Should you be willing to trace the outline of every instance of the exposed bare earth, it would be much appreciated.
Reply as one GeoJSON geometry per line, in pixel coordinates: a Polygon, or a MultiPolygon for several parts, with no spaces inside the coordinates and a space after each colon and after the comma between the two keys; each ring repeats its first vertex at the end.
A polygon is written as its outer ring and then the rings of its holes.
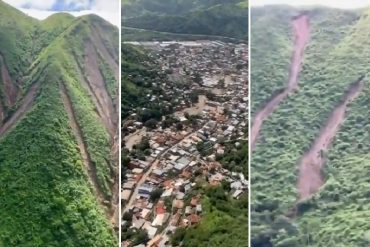
{"type": "Polygon", "coordinates": [[[293,19],[293,29],[295,37],[294,40],[294,47],[289,74],[289,78],[287,83],[287,87],[281,92],[272,97],[272,99],[255,115],[253,123],[251,130],[251,148],[254,149],[263,123],[267,118],[271,114],[275,111],[281,102],[291,93],[297,89],[298,85],[298,78],[301,67],[303,56],[304,50],[307,43],[309,39],[310,28],[309,19],[307,15],[301,15],[293,19]]]}
{"type": "Polygon", "coordinates": [[[4,118],[4,110],[2,105],[0,101],[0,126],[1,128],[4,118]]]}
{"type": "Polygon", "coordinates": [[[146,136],[147,133],[146,128],[141,128],[143,129],[138,130],[133,133],[129,135],[124,138],[125,143],[125,147],[129,150],[131,151],[132,149],[135,144],[139,144],[143,137],[146,136]]]}
{"type": "Polygon", "coordinates": [[[31,109],[37,92],[39,88],[40,83],[34,83],[36,84],[32,85],[30,89],[24,98],[20,106],[15,113],[11,116],[9,120],[2,125],[0,129],[0,137],[4,136],[7,132],[15,126],[17,122],[24,117],[27,112],[31,109]]]}
{"type": "Polygon", "coordinates": [[[82,134],[80,127],[77,122],[71,101],[68,95],[67,89],[63,83],[60,83],[60,92],[63,103],[69,119],[70,126],[72,129],[75,137],[86,169],[88,174],[89,180],[100,203],[104,206],[104,202],[105,198],[99,187],[97,180],[97,175],[96,168],[91,159],[83,139],[82,134]]]}
{"type": "Polygon", "coordinates": [[[18,90],[15,84],[14,85],[7,69],[6,65],[2,56],[0,54],[1,73],[3,85],[2,86],[4,90],[4,95],[6,99],[6,102],[8,106],[15,106],[13,105],[17,102],[18,90]]]}
{"type": "Polygon", "coordinates": [[[94,29],[92,33],[92,37],[93,41],[102,57],[109,65],[112,70],[113,70],[115,78],[118,82],[119,69],[119,66],[117,62],[112,56],[104,44],[100,36],[100,31],[99,33],[98,29],[94,29]]]}
{"type": "Polygon", "coordinates": [[[105,116],[103,120],[106,124],[108,130],[112,137],[114,136],[117,130],[118,119],[118,115],[115,110],[112,99],[110,97],[107,91],[105,82],[99,68],[98,55],[93,44],[89,42],[86,45],[85,55],[86,53],[85,65],[85,69],[87,76],[88,82],[91,88],[95,95],[97,100],[101,106],[105,116]]]}
{"type": "Polygon", "coordinates": [[[325,125],[322,129],[309,150],[303,156],[299,164],[299,173],[297,186],[298,188],[300,201],[309,198],[313,194],[319,190],[319,189],[324,183],[321,170],[325,163],[325,159],[322,154],[329,148],[345,117],[347,105],[353,101],[360,93],[363,87],[362,78],[352,84],[340,103],[333,111],[330,115],[325,125]]]}
{"type": "Polygon", "coordinates": [[[109,131],[110,135],[111,133],[109,130],[109,123],[107,122],[107,118],[109,118],[108,113],[103,108],[103,107],[98,100],[98,99],[91,85],[88,81],[86,77],[84,76],[83,69],[79,63],[78,65],[80,74],[82,75],[80,80],[81,84],[84,88],[90,97],[93,102],[102,123],[107,129],[109,131]]]}

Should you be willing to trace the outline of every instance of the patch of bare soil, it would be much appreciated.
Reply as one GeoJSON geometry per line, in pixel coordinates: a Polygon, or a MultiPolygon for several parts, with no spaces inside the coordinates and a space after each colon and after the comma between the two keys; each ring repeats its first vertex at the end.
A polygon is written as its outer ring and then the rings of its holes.
{"type": "Polygon", "coordinates": [[[93,44],[88,42],[85,47],[85,71],[87,75],[87,81],[90,87],[101,107],[106,116],[104,120],[107,128],[112,137],[114,136],[117,130],[118,120],[118,115],[114,107],[113,102],[108,93],[106,87],[103,77],[99,68],[98,55],[93,44]]]}
{"type": "Polygon", "coordinates": [[[362,77],[354,83],[353,83],[343,97],[340,103],[333,111],[330,115],[325,125],[322,129],[309,150],[303,156],[299,164],[299,173],[297,186],[298,188],[300,201],[308,198],[313,194],[317,192],[324,183],[321,170],[325,163],[325,158],[323,155],[329,148],[336,134],[339,130],[342,123],[345,119],[347,105],[353,101],[360,93],[363,87],[362,77]]]}
{"type": "Polygon", "coordinates": [[[109,129],[109,123],[107,119],[109,118],[108,112],[106,112],[103,108],[103,107],[97,97],[86,77],[84,74],[83,69],[79,63],[77,63],[78,65],[79,71],[81,75],[80,81],[82,85],[92,100],[96,109],[96,111],[98,114],[102,123],[107,129],[110,133],[111,134],[112,134],[110,130],[109,129]]]}
{"type": "Polygon", "coordinates": [[[101,35],[99,30],[95,28],[92,33],[92,40],[104,60],[109,64],[110,68],[112,68],[114,73],[115,78],[118,82],[119,69],[119,67],[118,63],[113,57],[108,50],[104,44],[100,36],[101,35]]]}
{"type": "Polygon", "coordinates": [[[15,84],[13,84],[12,80],[9,73],[4,60],[2,56],[0,54],[1,73],[3,85],[4,92],[6,100],[6,102],[8,105],[9,106],[14,106],[14,105],[17,101],[18,93],[18,89],[15,84]]]}
{"type": "Polygon", "coordinates": [[[1,128],[4,118],[4,110],[2,105],[0,101],[0,126],[1,128]]]}
{"type": "Polygon", "coordinates": [[[251,145],[252,151],[255,146],[263,123],[277,108],[282,101],[292,92],[297,89],[298,85],[298,79],[303,57],[305,47],[309,39],[310,30],[310,26],[309,19],[307,15],[300,15],[293,19],[294,43],[294,47],[289,74],[289,78],[287,83],[287,87],[281,92],[272,97],[262,109],[255,115],[251,129],[251,145]]]}
{"type": "Polygon", "coordinates": [[[20,106],[15,113],[11,116],[9,120],[3,124],[0,128],[0,137],[4,136],[7,132],[15,126],[18,121],[20,121],[31,108],[33,104],[36,94],[39,88],[40,83],[34,83],[36,84],[32,85],[30,89],[24,98],[20,106]]]}

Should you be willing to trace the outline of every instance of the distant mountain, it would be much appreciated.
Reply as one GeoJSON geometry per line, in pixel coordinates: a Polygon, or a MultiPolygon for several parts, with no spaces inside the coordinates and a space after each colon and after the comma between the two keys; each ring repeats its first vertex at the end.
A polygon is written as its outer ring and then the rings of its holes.
{"type": "Polygon", "coordinates": [[[238,0],[197,0],[193,1],[183,0],[123,0],[122,3],[123,11],[124,11],[123,15],[125,19],[135,17],[141,16],[146,14],[165,15],[183,15],[192,12],[207,9],[216,5],[236,4],[242,1],[238,0]]]}
{"type": "MultiPolygon", "coordinates": [[[[248,3],[237,0],[230,1],[220,0],[200,0],[191,2],[178,0],[154,1],[141,0],[137,1],[124,1],[122,9],[123,19],[121,24],[125,27],[136,28],[138,32],[142,29],[152,31],[164,32],[178,34],[188,34],[216,36],[222,36],[244,40],[247,40],[248,30],[248,3]]],[[[153,39],[149,35],[147,39],[153,39]]]]}
{"type": "Polygon", "coordinates": [[[368,9],[351,10],[311,7],[300,9],[287,6],[267,6],[251,9],[251,85],[252,127],[259,123],[263,111],[268,114],[260,129],[251,160],[251,239],[253,247],[272,246],[276,247],[289,246],[369,246],[370,223],[364,219],[369,213],[369,140],[370,116],[369,107],[370,97],[369,86],[370,18],[368,9]],[[297,83],[291,83],[290,78],[299,71],[297,83]],[[305,48],[301,50],[304,37],[308,37],[305,48]],[[271,105],[271,101],[280,103],[271,105]]]}
{"type": "Polygon", "coordinates": [[[36,20],[0,1],[0,176],[0,246],[116,246],[118,242],[112,227],[118,225],[118,158],[117,154],[118,118],[118,29],[97,16],[87,16],[75,18],[67,14],[56,14],[43,21],[36,20]]]}

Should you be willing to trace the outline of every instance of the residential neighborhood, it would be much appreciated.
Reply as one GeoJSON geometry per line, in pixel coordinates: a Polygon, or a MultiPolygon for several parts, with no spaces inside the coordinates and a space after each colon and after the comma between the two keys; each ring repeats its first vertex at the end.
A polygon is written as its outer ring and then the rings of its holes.
{"type": "Polygon", "coordinates": [[[247,193],[249,184],[246,175],[247,164],[225,164],[223,157],[237,151],[247,143],[248,115],[248,52],[246,44],[235,44],[216,41],[189,41],[179,42],[170,42],[129,42],[133,45],[143,47],[161,64],[161,70],[168,78],[167,82],[158,81],[155,85],[161,88],[166,95],[147,95],[148,99],[154,102],[160,100],[173,109],[172,113],[162,117],[160,121],[150,124],[138,121],[135,109],[122,123],[125,128],[123,139],[124,152],[127,156],[125,163],[125,173],[122,177],[121,195],[122,201],[122,228],[128,229],[133,233],[142,233],[145,242],[135,245],[133,239],[123,239],[122,246],[151,247],[162,247],[171,246],[170,237],[177,228],[188,228],[199,224],[206,213],[202,202],[204,198],[204,188],[223,186],[227,188],[228,195],[236,200],[247,193]],[[178,86],[184,84],[188,87],[178,86]]]}

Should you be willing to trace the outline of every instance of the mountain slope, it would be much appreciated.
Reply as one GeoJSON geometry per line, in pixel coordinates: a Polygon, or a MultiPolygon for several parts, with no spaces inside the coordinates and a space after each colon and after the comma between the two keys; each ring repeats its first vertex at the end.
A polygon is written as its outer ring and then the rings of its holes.
{"type": "MultiPolygon", "coordinates": [[[[5,118],[0,121],[0,183],[7,185],[0,190],[0,246],[115,246],[117,242],[112,226],[117,222],[118,186],[118,160],[116,150],[118,114],[116,101],[112,95],[117,94],[118,86],[116,72],[119,66],[113,56],[118,56],[118,31],[96,15],[77,18],[63,14],[56,14],[41,22],[30,18],[0,1],[0,30],[13,29],[9,32],[18,33],[29,39],[23,39],[23,46],[9,47],[6,42],[0,42],[0,54],[4,54],[2,62],[9,75],[2,73],[2,102],[9,97],[15,102],[5,102],[3,106],[5,118]],[[98,105],[110,111],[104,117],[99,114],[98,105]],[[14,57],[30,58],[18,63],[11,62],[14,57]],[[12,12],[17,13],[6,19],[2,17],[12,12]],[[12,86],[18,89],[16,94],[11,90],[12,86]],[[89,93],[96,93],[96,98],[89,93]]],[[[17,38],[7,35],[11,43],[16,44],[17,38]]]]}
{"type": "Polygon", "coordinates": [[[265,47],[264,55],[252,53],[252,68],[252,92],[262,90],[261,94],[253,95],[252,106],[255,114],[262,109],[271,96],[283,88],[286,80],[290,62],[289,56],[292,52],[291,32],[286,32],[282,24],[290,26],[289,19],[300,14],[307,15],[310,25],[310,38],[305,49],[297,87],[289,96],[285,98],[263,124],[252,157],[251,167],[252,181],[252,246],[368,246],[370,225],[362,220],[369,213],[367,190],[369,184],[366,171],[369,143],[367,139],[370,122],[368,112],[369,92],[368,71],[369,58],[365,55],[369,49],[369,23],[368,10],[350,11],[322,8],[313,8],[302,10],[277,6],[253,9],[251,13],[261,14],[251,22],[259,23],[258,29],[252,29],[251,48],[256,51],[269,42],[279,45],[279,49],[274,50],[265,47]],[[262,43],[254,39],[264,31],[263,26],[274,32],[273,38],[262,43]],[[270,9],[281,8],[284,22],[268,21],[278,17],[270,9]],[[269,71],[280,76],[269,78],[269,71]],[[274,55],[273,59],[268,57],[270,50],[274,55]],[[310,161],[304,163],[309,155],[310,161]],[[310,188],[305,192],[305,185],[310,188]]]}
{"type": "MultiPolygon", "coordinates": [[[[142,30],[164,32],[178,34],[200,35],[219,36],[234,38],[242,40],[247,40],[248,30],[248,4],[244,1],[225,1],[221,0],[209,1],[202,0],[190,2],[188,1],[168,0],[167,2],[159,1],[128,1],[123,3],[123,18],[122,23],[123,27],[137,28],[138,36],[142,30]]],[[[156,39],[156,33],[152,33],[151,35],[147,34],[147,39],[156,39]]],[[[130,31],[133,32],[132,28],[130,31]]]]}

